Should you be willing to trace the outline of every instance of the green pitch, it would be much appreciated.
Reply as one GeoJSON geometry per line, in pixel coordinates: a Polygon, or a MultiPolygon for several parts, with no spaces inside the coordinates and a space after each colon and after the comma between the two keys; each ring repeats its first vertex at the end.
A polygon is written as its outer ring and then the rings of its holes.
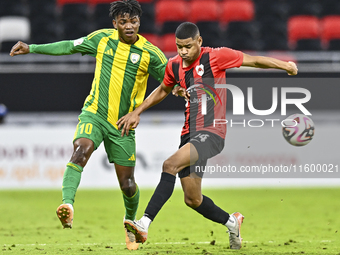
{"type": "MultiPolygon", "coordinates": [[[[210,196],[216,204],[230,212],[239,211],[244,214],[245,218],[241,231],[244,241],[244,245],[240,251],[230,250],[226,228],[218,224],[208,221],[191,209],[184,206],[182,190],[176,190],[170,200],[164,207],[150,228],[148,241],[140,247],[138,251],[126,251],[124,240],[123,219],[124,208],[120,190],[79,190],[76,197],[74,222],[73,229],[63,229],[56,216],[55,211],[61,200],[61,191],[0,191],[0,254],[157,254],[340,254],[340,205],[339,201],[340,193],[339,187],[332,189],[229,189],[203,190],[205,195],[210,196]]],[[[140,217],[153,191],[142,189],[140,206],[137,216],[140,217]]]]}

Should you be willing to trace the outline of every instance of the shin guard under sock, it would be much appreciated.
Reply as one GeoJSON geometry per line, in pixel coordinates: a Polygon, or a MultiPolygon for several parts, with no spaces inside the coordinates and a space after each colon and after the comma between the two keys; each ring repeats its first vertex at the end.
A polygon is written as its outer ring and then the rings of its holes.
{"type": "Polygon", "coordinates": [[[194,209],[195,210],[206,218],[211,220],[217,223],[225,224],[228,220],[230,215],[219,207],[214,204],[214,203],[210,198],[203,195],[203,200],[201,204],[201,205],[194,209]]]}
{"type": "Polygon", "coordinates": [[[163,206],[171,196],[173,192],[175,184],[176,176],[170,174],[165,172],[162,172],[161,178],[159,183],[150,201],[149,202],[144,215],[145,215],[152,220],[154,220],[154,219],[163,206]]]}

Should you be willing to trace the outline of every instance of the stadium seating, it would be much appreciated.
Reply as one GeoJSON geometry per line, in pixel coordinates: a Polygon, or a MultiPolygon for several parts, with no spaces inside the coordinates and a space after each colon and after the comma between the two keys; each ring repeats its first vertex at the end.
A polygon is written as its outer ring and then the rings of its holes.
{"type": "Polygon", "coordinates": [[[159,1],[155,3],[155,17],[156,27],[157,25],[161,34],[173,33],[179,24],[187,20],[188,16],[188,3],[183,0],[162,0],[164,1],[159,1]]]}
{"type": "Polygon", "coordinates": [[[87,4],[88,2],[88,0],[57,0],[57,4],[60,6],[62,6],[66,4],[87,4]]]}
{"type": "Polygon", "coordinates": [[[112,28],[112,19],[113,18],[109,17],[109,12],[110,4],[108,3],[98,3],[100,4],[96,4],[93,8],[93,21],[94,25],[93,30],[96,30],[104,28],[112,28]]]}
{"type": "Polygon", "coordinates": [[[219,4],[221,9],[221,12],[219,21],[223,23],[227,23],[233,21],[250,21],[254,19],[255,13],[255,8],[254,3],[250,0],[226,0],[219,4]]]}
{"type": "Polygon", "coordinates": [[[58,14],[56,6],[56,0],[44,0],[44,4],[42,4],[41,0],[28,0],[29,13],[29,17],[31,25],[31,42],[36,43],[47,43],[57,41],[59,37],[60,31],[60,27],[58,23],[58,14]]]}
{"type": "Polygon", "coordinates": [[[177,47],[175,41],[176,43],[176,38],[174,33],[170,33],[172,34],[166,34],[160,37],[161,42],[160,49],[165,52],[177,52],[177,47]]]}
{"type": "Polygon", "coordinates": [[[27,9],[24,4],[23,1],[17,0],[18,1],[10,0],[1,0],[0,3],[0,17],[5,16],[26,16],[27,14],[27,9]]]}
{"type": "Polygon", "coordinates": [[[340,39],[333,39],[329,41],[328,47],[327,49],[331,51],[340,51],[340,39]]]}
{"type": "Polygon", "coordinates": [[[182,0],[163,0],[165,1],[160,1],[156,2],[155,7],[155,19],[156,23],[161,25],[165,22],[170,21],[182,21],[187,20],[188,9],[188,5],[186,1],[182,0]]]}
{"type": "MultiPolygon", "coordinates": [[[[87,0],[87,3],[91,5],[95,5],[105,3],[109,4],[115,1],[116,0],[87,0]]],[[[155,0],[138,0],[139,3],[151,3],[155,0]]]]}
{"type": "Polygon", "coordinates": [[[340,2],[337,0],[322,0],[322,11],[321,15],[323,16],[334,15],[339,15],[340,13],[340,2]]]}
{"type": "Polygon", "coordinates": [[[216,0],[202,0],[198,1],[193,1],[189,3],[189,10],[188,17],[189,21],[195,23],[199,21],[218,21],[219,17],[219,2],[216,0]]]}
{"type": "Polygon", "coordinates": [[[196,23],[199,28],[201,36],[202,36],[203,40],[203,46],[218,47],[225,46],[225,42],[224,33],[220,25],[217,21],[209,21],[211,22],[205,21],[200,21],[196,23]]]}
{"type": "Polygon", "coordinates": [[[219,47],[224,45],[223,34],[222,29],[218,20],[220,12],[219,9],[219,2],[215,0],[197,0],[189,3],[189,13],[188,17],[190,22],[196,23],[200,30],[201,35],[203,38],[203,46],[219,47]],[[206,7],[209,6],[209,8],[206,7]]]}
{"type": "Polygon", "coordinates": [[[287,37],[287,26],[285,21],[278,21],[274,22],[270,22],[260,23],[261,34],[262,44],[263,42],[262,49],[266,51],[279,50],[288,50],[287,37]]]}
{"type": "Polygon", "coordinates": [[[5,17],[1,17],[0,20],[0,51],[3,52],[9,52],[14,44],[19,40],[26,41],[28,41],[30,37],[30,23],[29,19],[25,17],[11,16],[7,16],[5,17]]]}
{"type": "Polygon", "coordinates": [[[155,34],[151,34],[153,33],[149,34],[140,34],[143,36],[151,43],[158,47],[158,48],[162,48],[162,44],[161,46],[162,40],[160,40],[159,36],[155,34]]]}
{"type": "Polygon", "coordinates": [[[62,20],[71,19],[69,18],[75,17],[81,19],[87,19],[87,18],[89,14],[88,9],[88,5],[85,3],[77,4],[71,3],[67,3],[62,6],[62,20]]]}
{"type": "Polygon", "coordinates": [[[56,20],[56,18],[52,16],[51,17],[43,16],[38,16],[33,19],[31,19],[31,42],[39,44],[44,43],[49,43],[54,42],[59,40],[59,34],[61,33],[60,29],[56,29],[58,28],[56,20]]]}
{"type": "MultiPolygon", "coordinates": [[[[330,44],[329,43],[331,40],[340,40],[340,15],[336,16],[335,15],[333,16],[327,16],[322,19],[322,25],[321,38],[326,47],[330,44]]],[[[335,44],[334,41],[333,42],[332,44],[335,44]]]]}
{"type": "Polygon", "coordinates": [[[156,33],[155,20],[155,8],[153,3],[146,3],[141,2],[140,4],[143,11],[143,13],[141,19],[141,25],[139,31],[142,33],[156,33]]]}
{"type": "Polygon", "coordinates": [[[94,5],[93,6],[101,4],[108,4],[108,5],[112,2],[114,1],[111,0],[89,0],[86,2],[90,5],[94,5]]]}
{"type": "Polygon", "coordinates": [[[30,19],[33,19],[38,18],[42,16],[48,16],[54,18],[57,16],[57,12],[55,0],[44,0],[44,4],[42,4],[40,0],[30,0],[29,2],[28,0],[29,11],[29,15],[30,19]]]}
{"type": "Polygon", "coordinates": [[[286,21],[291,9],[289,4],[285,1],[260,0],[255,1],[256,11],[256,20],[262,22],[269,22],[286,21]]]}
{"type": "MultiPolygon", "coordinates": [[[[199,26],[203,40],[203,45],[217,47],[226,45],[240,49],[273,51],[278,50],[340,50],[340,0],[334,0],[186,0],[138,0],[141,5],[143,12],[139,33],[148,35],[151,41],[158,45],[163,42],[163,37],[170,41],[171,35],[166,34],[173,34],[179,24],[185,21],[195,22],[199,26]]],[[[109,5],[113,0],[0,0],[0,18],[6,16],[18,16],[30,18],[30,43],[45,43],[59,40],[79,38],[97,29],[112,27],[112,21],[109,15],[109,5]]],[[[164,47],[173,51],[175,47],[165,43],[164,47]]]]}
{"type": "Polygon", "coordinates": [[[259,27],[257,23],[255,22],[230,22],[227,27],[227,29],[225,35],[226,45],[229,47],[239,50],[260,50],[260,44],[258,39],[259,31],[259,27]]]}
{"type": "Polygon", "coordinates": [[[323,11],[322,6],[319,0],[299,0],[297,1],[290,1],[291,10],[290,11],[290,16],[303,15],[308,15],[317,16],[321,15],[322,11],[323,11]]]}
{"type": "Polygon", "coordinates": [[[297,16],[291,17],[288,21],[288,35],[289,45],[291,49],[302,50],[314,50],[321,49],[320,44],[321,46],[320,39],[320,23],[318,17],[312,16],[303,15],[301,16],[297,16]],[[303,40],[300,42],[298,41],[303,40]]]}
{"type": "Polygon", "coordinates": [[[64,39],[76,39],[80,37],[85,36],[94,29],[90,26],[90,22],[88,18],[89,13],[88,12],[88,5],[84,3],[65,3],[62,7],[62,20],[64,36],[63,35],[64,39]]]}
{"type": "Polygon", "coordinates": [[[295,50],[298,51],[318,51],[322,50],[321,41],[320,39],[301,39],[297,41],[296,44],[295,50]]]}

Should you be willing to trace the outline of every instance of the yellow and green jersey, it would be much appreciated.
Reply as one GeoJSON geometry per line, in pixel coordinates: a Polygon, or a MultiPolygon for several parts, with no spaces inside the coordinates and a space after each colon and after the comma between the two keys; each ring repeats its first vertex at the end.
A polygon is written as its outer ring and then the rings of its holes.
{"type": "Polygon", "coordinates": [[[37,45],[33,44],[29,46],[31,53],[35,53],[53,55],[65,55],[77,53],[86,54],[96,58],[96,66],[95,73],[90,93],[86,99],[82,110],[93,113],[107,121],[117,128],[116,122],[119,118],[132,111],[142,103],[144,99],[146,90],[148,76],[150,74],[160,82],[163,80],[167,60],[165,56],[157,47],[153,45],[140,35],[138,41],[132,45],[123,43],[119,40],[118,31],[115,29],[103,29],[94,32],[87,36],[73,41],[63,41],[49,44],[37,45]]]}

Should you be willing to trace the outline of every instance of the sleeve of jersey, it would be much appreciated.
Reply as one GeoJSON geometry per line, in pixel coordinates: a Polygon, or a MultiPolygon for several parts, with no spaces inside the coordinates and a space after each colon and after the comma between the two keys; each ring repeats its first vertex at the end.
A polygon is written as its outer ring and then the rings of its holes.
{"type": "Polygon", "coordinates": [[[163,53],[163,52],[158,49],[158,48],[155,47],[150,50],[150,63],[148,69],[149,74],[153,77],[159,82],[161,83],[163,81],[165,69],[167,64],[167,59],[163,53]]]}
{"type": "Polygon", "coordinates": [[[177,83],[176,78],[175,80],[174,75],[171,67],[172,65],[170,61],[169,61],[166,67],[163,82],[166,86],[171,87],[175,86],[177,83]]]}
{"type": "Polygon", "coordinates": [[[42,54],[49,55],[57,55],[55,56],[64,55],[69,55],[77,53],[81,53],[83,55],[87,54],[90,55],[95,55],[96,50],[86,37],[85,37],[72,41],[73,40],[67,41],[62,41],[53,43],[45,44],[33,44],[29,45],[30,53],[42,54]]]}
{"type": "Polygon", "coordinates": [[[223,70],[230,68],[239,67],[242,65],[243,61],[243,53],[240,51],[235,50],[225,47],[221,48],[213,49],[217,59],[217,63],[220,69],[223,70]]]}

